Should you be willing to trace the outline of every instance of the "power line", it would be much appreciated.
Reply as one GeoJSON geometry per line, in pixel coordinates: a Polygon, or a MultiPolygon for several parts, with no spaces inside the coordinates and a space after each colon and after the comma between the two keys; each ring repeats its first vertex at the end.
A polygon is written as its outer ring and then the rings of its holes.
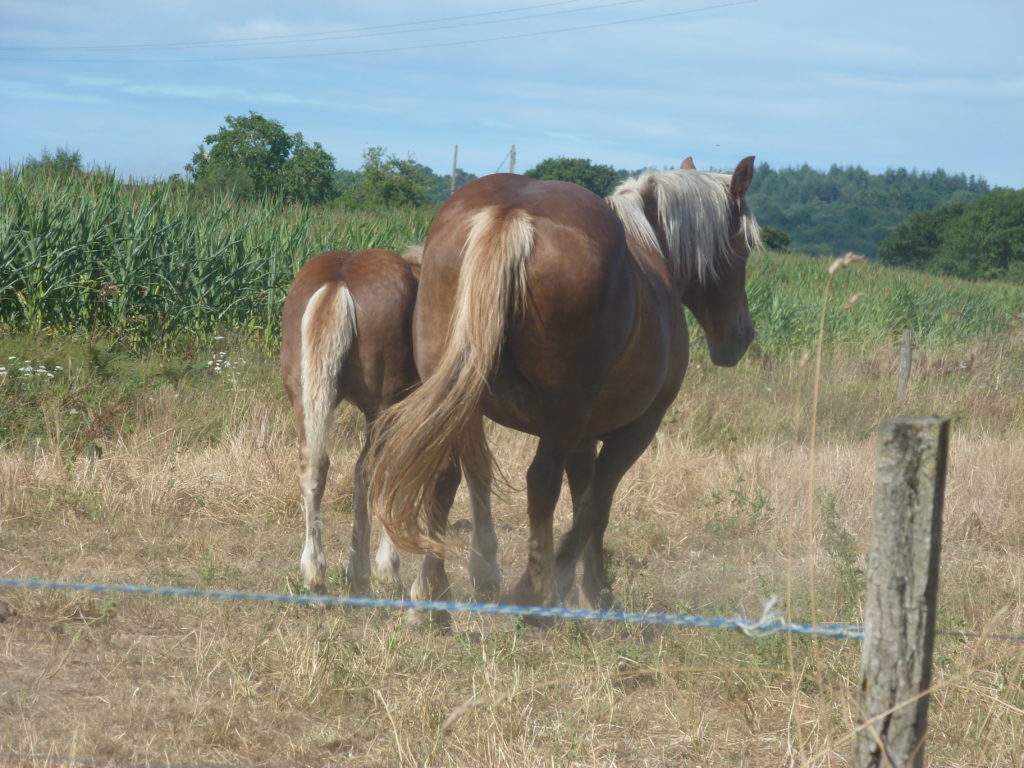
{"type": "Polygon", "coordinates": [[[510,149],[503,158],[501,162],[497,167],[493,173],[499,173],[504,166],[506,162],[509,158],[511,153],[510,149]]]}
{"type": "MultiPolygon", "coordinates": [[[[431,32],[507,23],[544,18],[552,16],[590,11],[648,2],[650,0],[613,0],[615,1],[559,10],[505,17],[498,19],[489,19],[426,27],[414,27],[355,34],[316,33],[316,37],[311,36],[299,41],[266,41],[226,43],[221,46],[233,48],[250,46],[280,45],[295,42],[327,42],[401,35],[419,32],[431,32]]],[[[580,0],[571,0],[576,3],[580,0]]]]}
{"type": "MultiPolygon", "coordinates": [[[[131,59],[44,59],[49,63],[202,63],[235,62],[266,60],[282,60],[402,52],[443,48],[536,37],[545,35],[610,27],[687,15],[708,11],[754,4],[759,0],[734,0],[734,1],[650,15],[529,32],[444,42],[355,50],[233,57],[157,59],[153,58],[131,59]]],[[[6,58],[2,61],[38,61],[40,59],[6,58]]]]}
{"type": "Polygon", "coordinates": [[[213,40],[160,43],[152,42],[140,43],[80,45],[74,46],[59,45],[47,46],[0,46],[0,50],[39,51],[52,50],[100,50],[152,48],[199,47],[248,42],[302,40],[310,37],[314,38],[324,35],[351,33],[460,20],[577,3],[582,0],[558,0],[554,2],[547,2],[490,11],[385,24],[314,32],[213,39],[213,40]]]}

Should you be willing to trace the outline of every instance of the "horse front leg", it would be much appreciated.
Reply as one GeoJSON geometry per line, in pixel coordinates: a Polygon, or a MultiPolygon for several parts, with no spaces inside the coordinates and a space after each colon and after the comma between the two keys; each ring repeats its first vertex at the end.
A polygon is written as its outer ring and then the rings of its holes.
{"type": "Polygon", "coordinates": [[[652,441],[661,422],[665,409],[659,404],[652,407],[639,419],[607,436],[595,461],[592,478],[580,500],[578,511],[574,510],[573,526],[560,543],[556,560],[559,586],[572,585],[577,560],[582,552],[584,561],[582,586],[584,595],[591,607],[604,610],[613,607],[614,599],[611,582],[607,572],[603,541],[615,492],[622,478],[652,441]]]}
{"type": "MultiPolygon", "coordinates": [[[[571,497],[573,526],[567,536],[589,536],[589,526],[575,525],[585,514],[585,496],[594,475],[596,454],[596,440],[585,440],[570,453],[566,463],[566,472],[571,497]]],[[[568,567],[559,568],[556,561],[557,594],[560,602],[565,602],[575,583],[575,561],[568,567]]]]}

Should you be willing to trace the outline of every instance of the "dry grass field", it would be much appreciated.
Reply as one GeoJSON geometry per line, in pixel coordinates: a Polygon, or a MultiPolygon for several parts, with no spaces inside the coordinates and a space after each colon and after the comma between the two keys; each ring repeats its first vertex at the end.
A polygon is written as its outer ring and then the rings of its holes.
{"type": "MultiPolygon", "coordinates": [[[[509,619],[456,616],[449,635],[411,625],[394,613],[3,590],[0,640],[0,765],[521,766],[848,766],[855,723],[859,645],[854,642],[743,636],[739,633],[567,623],[542,631],[509,619]]],[[[272,591],[297,590],[301,535],[292,430],[272,359],[229,343],[220,359],[234,366],[189,367],[158,355],[132,360],[84,350],[83,345],[57,336],[47,342],[52,372],[1,384],[6,416],[0,465],[0,575],[272,591]]],[[[625,609],[758,615],[768,595],[792,593],[791,614],[802,620],[860,621],[878,420],[895,414],[895,343],[867,352],[844,348],[827,353],[820,410],[815,508],[807,508],[809,399],[813,364],[802,352],[773,358],[755,349],[736,370],[715,370],[698,349],[682,394],[656,440],[620,487],[608,535],[619,601],[625,609]]],[[[928,762],[937,766],[1024,766],[1024,647],[985,636],[1024,630],[1024,338],[1013,333],[966,346],[925,350],[916,357],[911,400],[900,412],[951,415],[954,420],[941,578],[940,627],[981,636],[941,635],[937,647],[928,762]]],[[[350,531],[350,470],[358,449],[360,421],[346,408],[340,415],[325,509],[333,592],[345,589],[340,564],[350,531]]],[[[534,441],[496,428],[491,437],[500,461],[520,484],[494,503],[506,579],[518,576],[525,549],[523,477],[534,441]]],[[[456,599],[470,597],[462,555],[450,564],[456,599]]],[[[29,340],[12,340],[1,356],[29,357],[29,340]]],[[[451,520],[466,521],[469,503],[461,490],[451,520]]],[[[564,530],[570,513],[564,492],[556,522],[564,530]]],[[[468,544],[467,524],[456,523],[453,541],[468,544]]],[[[409,556],[403,567],[407,585],[416,564],[409,556]]]]}

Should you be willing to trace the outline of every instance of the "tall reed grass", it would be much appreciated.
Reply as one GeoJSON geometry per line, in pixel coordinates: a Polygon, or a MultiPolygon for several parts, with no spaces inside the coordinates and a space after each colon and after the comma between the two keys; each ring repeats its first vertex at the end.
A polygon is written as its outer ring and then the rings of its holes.
{"type": "MultiPolygon", "coordinates": [[[[424,238],[432,213],[430,209],[348,210],[335,206],[284,205],[274,200],[247,202],[197,196],[184,182],[132,186],[104,173],[62,175],[40,172],[0,173],[0,327],[22,330],[98,331],[133,344],[169,344],[230,331],[272,340],[276,337],[281,303],[296,269],[310,256],[326,249],[400,248],[424,238]]],[[[864,346],[877,345],[909,326],[921,345],[961,342],[997,334],[1019,323],[1024,306],[1024,287],[998,283],[974,283],[870,265],[837,275],[834,287],[839,300],[826,316],[826,343],[839,340],[864,346]],[[844,300],[861,294],[854,306],[844,306],[844,300]]],[[[749,298],[762,349],[770,352],[813,347],[827,262],[795,254],[768,253],[754,256],[750,264],[749,298]]]]}

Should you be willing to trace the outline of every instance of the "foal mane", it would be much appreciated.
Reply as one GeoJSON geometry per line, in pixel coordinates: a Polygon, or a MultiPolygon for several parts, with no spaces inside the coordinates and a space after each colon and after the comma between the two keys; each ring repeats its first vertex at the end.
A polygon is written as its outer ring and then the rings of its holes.
{"type": "MultiPolygon", "coordinates": [[[[674,276],[684,285],[695,277],[702,284],[708,284],[717,278],[720,267],[736,257],[731,244],[730,226],[733,201],[729,192],[731,175],[690,170],[646,171],[638,177],[625,180],[605,199],[622,221],[630,249],[653,252],[662,256],[674,276]],[[652,195],[657,208],[658,222],[665,237],[668,253],[662,253],[657,234],[645,213],[644,195],[652,195]]],[[[741,233],[749,252],[761,246],[760,229],[744,198],[739,208],[741,233]]]]}

